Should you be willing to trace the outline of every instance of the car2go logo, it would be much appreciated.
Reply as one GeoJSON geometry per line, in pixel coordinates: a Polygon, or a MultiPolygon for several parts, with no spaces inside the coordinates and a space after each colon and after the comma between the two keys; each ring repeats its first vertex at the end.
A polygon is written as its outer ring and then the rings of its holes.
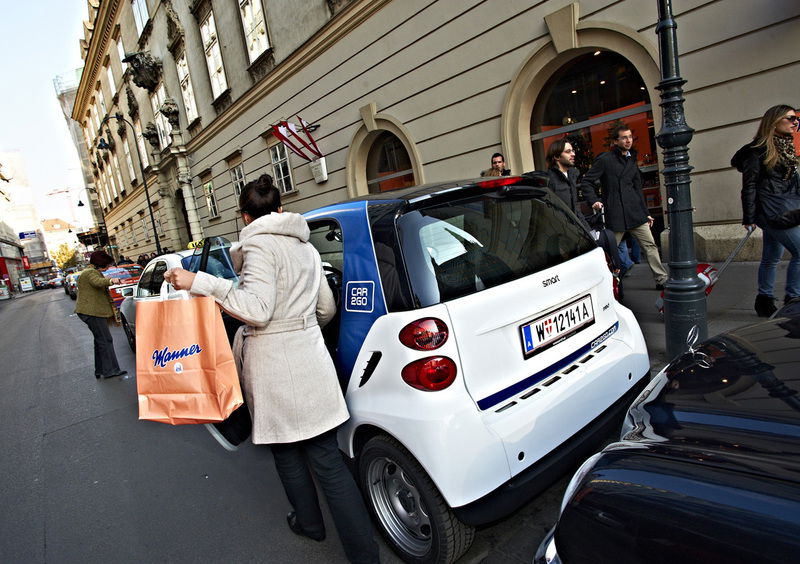
{"type": "Polygon", "coordinates": [[[346,296],[345,305],[345,310],[351,312],[371,313],[373,310],[373,305],[375,285],[373,281],[352,281],[347,283],[345,295],[346,296]]]}

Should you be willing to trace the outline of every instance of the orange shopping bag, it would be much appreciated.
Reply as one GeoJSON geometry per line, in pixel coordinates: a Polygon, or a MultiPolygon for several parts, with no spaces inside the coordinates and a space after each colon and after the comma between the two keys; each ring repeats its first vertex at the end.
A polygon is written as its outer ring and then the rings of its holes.
{"type": "Polygon", "coordinates": [[[238,376],[219,308],[212,297],[194,297],[187,299],[141,301],[136,304],[136,360],[139,418],[175,425],[224,421],[243,401],[238,376]]]}

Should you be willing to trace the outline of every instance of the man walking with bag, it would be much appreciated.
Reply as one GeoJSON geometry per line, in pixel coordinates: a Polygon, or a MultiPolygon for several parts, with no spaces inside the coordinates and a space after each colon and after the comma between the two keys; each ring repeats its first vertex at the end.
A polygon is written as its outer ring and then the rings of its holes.
{"type": "Polygon", "coordinates": [[[648,213],[643,194],[641,173],[637,164],[636,151],[632,149],[633,137],[631,129],[625,123],[619,123],[612,131],[611,135],[614,145],[611,150],[598,156],[590,170],[585,174],[581,183],[581,189],[586,199],[594,209],[605,208],[606,225],[615,233],[617,245],[628,231],[639,243],[644,253],[654,279],[656,290],[662,290],[668,277],[667,273],[663,265],[651,231],[653,219],[648,213]],[[602,185],[602,201],[597,196],[594,183],[599,180],[602,185]]]}

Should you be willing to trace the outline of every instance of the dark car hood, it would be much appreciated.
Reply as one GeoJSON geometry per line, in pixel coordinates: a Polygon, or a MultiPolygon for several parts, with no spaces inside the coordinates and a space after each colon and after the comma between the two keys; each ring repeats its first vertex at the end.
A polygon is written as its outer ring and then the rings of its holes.
{"type": "Polygon", "coordinates": [[[629,416],[638,423],[623,439],[648,444],[647,450],[653,455],[693,460],[734,470],[781,477],[795,482],[800,480],[800,317],[771,320],[719,335],[673,361],[665,370],[659,390],[637,406],[633,406],[629,416]]]}

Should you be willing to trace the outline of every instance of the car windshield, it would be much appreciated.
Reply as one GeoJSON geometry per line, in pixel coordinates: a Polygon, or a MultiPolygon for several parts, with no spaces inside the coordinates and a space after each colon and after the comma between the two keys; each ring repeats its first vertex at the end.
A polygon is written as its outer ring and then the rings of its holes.
{"type": "Polygon", "coordinates": [[[238,283],[238,277],[234,270],[229,251],[231,244],[228,240],[223,237],[211,237],[204,240],[202,244],[198,245],[195,249],[193,255],[182,260],[182,263],[186,269],[192,272],[202,271],[216,277],[231,280],[238,283]],[[204,261],[204,255],[208,257],[204,261]]]}
{"type": "Polygon", "coordinates": [[[422,307],[461,297],[514,280],[561,263],[596,248],[590,236],[565,207],[535,193],[504,195],[500,192],[436,204],[403,214],[397,221],[403,256],[416,302],[422,307]]]}

